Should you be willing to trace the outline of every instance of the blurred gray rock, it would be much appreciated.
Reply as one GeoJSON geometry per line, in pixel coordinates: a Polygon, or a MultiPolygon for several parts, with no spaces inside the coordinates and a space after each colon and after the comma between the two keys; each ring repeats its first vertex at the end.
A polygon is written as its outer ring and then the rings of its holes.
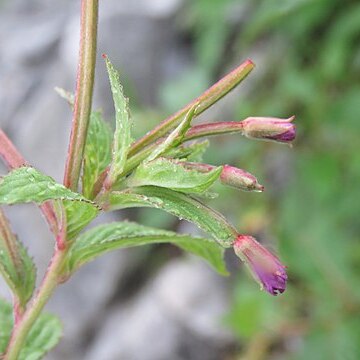
{"type": "Polygon", "coordinates": [[[182,258],[171,262],[164,267],[153,281],[147,286],[133,299],[126,304],[121,304],[110,312],[100,328],[99,333],[89,350],[85,358],[89,360],[101,359],[106,360],[122,359],[127,360],[148,359],[146,360],[185,359],[190,360],[219,359],[222,350],[232,342],[231,336],[221,325],[222,318],[226,312],[227,306],[223,279],[218,276],[203,262],[194,258],[182,258]]]}

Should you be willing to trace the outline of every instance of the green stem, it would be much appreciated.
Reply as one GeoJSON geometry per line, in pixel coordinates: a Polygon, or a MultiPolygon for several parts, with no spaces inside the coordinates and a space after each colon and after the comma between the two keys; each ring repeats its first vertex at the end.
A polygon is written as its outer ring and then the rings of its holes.
{"type": "Polygon", "coordinates": [[[40,314],[43,308],[54,291],[59,282],[62,268],[67,252],[67,251],[56,250],[48,268],[47,272],[41,285],[37,293],[21,318],[14,327],[4,360],[17,360],[29,332],[34,323],[40,314]]]}
{"type": "Polygon", "coordinates": [[[135,154],[146,146],[164,135],[169,131],[178,125],[185,115],[191,108],[194,104],[199,103],[199,105],[196,109],[195,116],[199,115],[223,97],[238,85],[251,71],[255,67],[251,60],[247,60],[242,64],[216,83],[201,95],[187,105],[182,109],[162,122],[152,130],[133,144],[129,152],[130,156],[135,154]]]}
{"type": "Polygon", "coordinates": [[[98,10],[98,0],[82,0],[81,11],[81,23],[80,46],[77,81],[71,134],[67,160],[66,165],[64,179],[64,185],[77,192],[78,183],[82,164],[83,156],[91,110],[92,98],[94,79],[96,56],[97,32],[98,10]]]}

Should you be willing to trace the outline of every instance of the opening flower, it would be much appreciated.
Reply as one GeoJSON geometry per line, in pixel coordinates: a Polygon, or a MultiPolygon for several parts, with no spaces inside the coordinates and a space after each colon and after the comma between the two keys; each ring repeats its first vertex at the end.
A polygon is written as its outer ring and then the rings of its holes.
{"type": "Polygon", "coordinates": [[[254,277],[267,292],[275,296],[284,292],[286,288],[287,278],[288,278],[284,266],[277,257],[267,250],[252,237],[247,235],[238,235],[238,236],[233,245],[236,254],[248,267],[254,277]]]}

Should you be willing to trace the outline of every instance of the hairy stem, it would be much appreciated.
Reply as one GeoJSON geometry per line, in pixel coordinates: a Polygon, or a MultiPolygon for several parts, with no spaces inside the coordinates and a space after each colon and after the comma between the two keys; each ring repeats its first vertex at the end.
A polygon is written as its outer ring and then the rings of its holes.
{"type": "Polygon", "coordinates": [[[67,252],[63,251],[57,249],[54,254],[42,283],[37,293],[27,308],[27,309],[21,318],[15,324],[9,344],[5,355],[4,360],[17,360],[20,352],[23,346],[27,336],[33,324],[40,314],[43,308],[54,291],[60,280],[61,272],[62,268],[67,252]]]}
{"type": "Polygon", "coordinates": [[[76,192],[77,190],[83,157],[84,149],[87,133],[91,110],[92,98],[94,79],[96,56],[97,32],[98,10],[98,0],[82,0],[81,11],[80,47],[77,80],[72,126],[67,160],[65,170],[64,181],[64,185],[76,192]]]}
{"type": "Polygon", "coordinates": [[[4,132],[0,128],[0,155],[3,160],[7,166],[11,169],[20,167],[26,165],[28,165],[26,161],[17,150],[13,144],[4,132]]]}

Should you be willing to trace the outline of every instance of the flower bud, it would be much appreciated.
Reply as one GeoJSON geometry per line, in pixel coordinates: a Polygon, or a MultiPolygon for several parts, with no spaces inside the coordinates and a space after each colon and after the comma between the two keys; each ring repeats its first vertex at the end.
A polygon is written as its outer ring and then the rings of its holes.
{"type": "Polygon", "coordinates": [[[261,287],[265,289],[269,293],[275,296],[284,292],[286,288],[287,276],[284,265],[280,261],[280,260],[256,241],[253,237],[245,235],[238,235],[238,236],[233,245],[235,253],[249,268],[256,281],[260,283],[261,287]]]}
{"type": "Polygon", "coordinates": [[[260,139],[284,143],[288,143],[294,140],[296,135],[296,127],[292,122],[296,116],[292,116],[291,118],[285,119],[265,117],[250,117],[246,119],[241,122],[242,126],[243,133],[246,137],[254,139],[260,139]]]}
{"type": "Polygon", "coordinates": [[[241,169],[227,165],[224,165],[220,177],[220,179],[223,184],[247,191],[255,191],[262,192],[265,188],[259,184],[255,176],[241,169]]]}

